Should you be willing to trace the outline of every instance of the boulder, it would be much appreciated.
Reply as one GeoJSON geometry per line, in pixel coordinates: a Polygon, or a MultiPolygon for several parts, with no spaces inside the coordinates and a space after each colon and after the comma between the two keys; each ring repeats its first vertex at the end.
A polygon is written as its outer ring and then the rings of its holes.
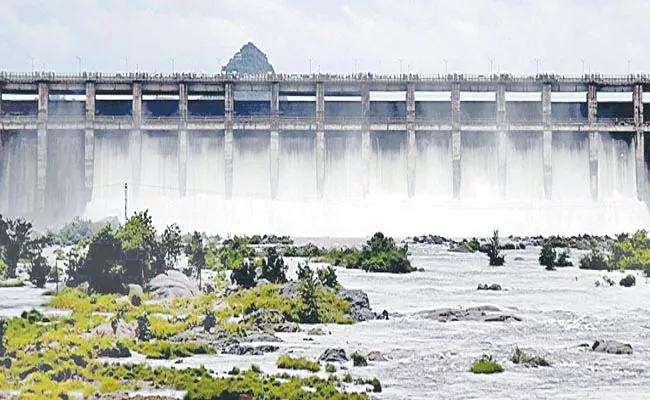
{"type": "Polygon", "coordinates": [[[236,343],[235,344],[229,345],[222,349],[222,354],[237,355],[263,355],[263,354],[277,351],[279,348],[278,346],[270,345],[261,345],[257,346],[243,345],[236,343]]]}
{"type": "Polygon", "coordinates": [[[155,300],[164,300],[176,297],[194,297],[199,296],[201,292],[196,281],[189,278],[179,271],[174,270],[170,270],[153,278],[150,283],[151,291],[155,300]]]}
{"type": "Polygon", "coordinates": [[[378,351],[372,351],[368,354],[367,359],[369,361],[380,362],[389,361],[389,360],[385,355],[378,351]]]}
{"type": "Polygon", "coordinates": [[[626,344],[619,341],[613,340],[596,340],[592,346],[592,350],[598,352],[613,354],[632,354],[633,352],[632,346],[630,344],[626,344]]]}
{"type": "Polygon", "coordinates": [[[480,307],[460,308],[450,308],[438,309],[427,311],[418,312],[417,315],[426,318],[435,319],[441,322],[470,321],[493,322],[521,321],[521,318],[514,315],[501,312],[499,308],[492,306],[478,306],[480,307]]]}
{"type": "Polygon", "coordinates": [[[488,286],[487,284],[479,284],[477,290],[482,290],[497,291],[501,291],[502,289],[502,287],[498,284],[494,283],[488,286]]]}
{"type": "Polygon", "coordinates": [[[459,245],[452,247],[450,247],[448,251],[450,252],[459,253],[473,253],[474,251],[469,245],[468,243],[460,243],[459,245]]]}
{"type": "Polygon", "coordinates": [[[346,289],[342,289],[337,293],[337,297],[344,300],[350,304],[350,316],[357,321],[361,322],[362,321],[373,320],[377,318],[377,316],[370,307],[368,296],[364,291],[358,289],[354,290],[346,289]]]}
{"type": "Polygon", "coordinates": [[[142,304],[142,300],[140,296],[141,295],[133,294],[131,297],[130,301],[132,306],[137,307],[141,306],[142,304]]]}
{"type": "Polygon", "coordinates": [[[92,337],[101,337],[118,339],[135,340],[137,337],[137,331],[138,325],[136,321],[130,322],[121,321],[118,322],[117,329],[114,331],[111,324],[100,325],[92,329],[89,334],[92,337]]]}
{"type": "Polygon", "coordinates": [[[293,300],[295,300],[299,298],[299,294],[298,289],[299,282],[293,281],[284,284],[279,288],[278,293],[279,295],[286,296],[292,299],[293,300]]]}
{"type": "Polygon", "coordinates": [[[129,295],[135,295],[142,296],[144,293],[143,289],[140,285],[136,284],[128,284],[127,286],[129,295]]]}
{"type": "Polygon", "coordinates": [[[344,349],[340,348],[327,348],[320,356],[318,359],[319,362],[336,362],[343,363],[349,361],[349,359],[344,349]]]}

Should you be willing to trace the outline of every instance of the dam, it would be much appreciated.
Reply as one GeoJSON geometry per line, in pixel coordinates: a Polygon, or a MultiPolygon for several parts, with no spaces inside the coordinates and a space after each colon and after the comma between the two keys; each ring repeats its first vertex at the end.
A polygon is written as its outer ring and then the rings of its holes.
{"type": "Polygon", "coordinates": [[[574,233],[608,233],[649,226],[646,196],[648,162],[644,134],[650,130],[644,108],[644,91],[650,84],[650,76],[471,75],[279,74],[106,74],[0,73],[0,213],[31,218],[45,225],[55,225],[79,214],[93,218],[123,214],[125,196],[132,210],[148,208],[165,222],[177,220],[184,228],[210,231],[338,236],[364,235],[381,228],[398,235],[434,232],[460,235],[500,227],[513,234],[574,233]]]}

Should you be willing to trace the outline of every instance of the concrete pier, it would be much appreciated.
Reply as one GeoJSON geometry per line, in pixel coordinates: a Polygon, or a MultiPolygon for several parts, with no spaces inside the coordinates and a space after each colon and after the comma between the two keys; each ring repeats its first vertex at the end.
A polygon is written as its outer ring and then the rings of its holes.
{"type": "Polygon", "coordinates": [[[498,172],[499,192],[502,198],[506,196],[507,180],[507,156],[508,134],[505,92],[505,86],[501,84],[497,86],[496,97],[497,113],[496,117],[497,123],[497,134],[498,148],[497,152],[498,164],[498,172]]]}
{"type": "Polygon", "coordinates": [[[38,87],[38,115],[37,138],[37,174],[35,207],[34,208],[36,212],[41,212],[44,208],[46,204],[47,160],[47,146],[48,142],[47,133],[48,106],[49,100],[49,88],[46,82],[39,82],[38,87]]]}
{"type": "Polygon", "coordinates": [[[228,82],[225,84],[224,99],[225,114],[224,139],[224,152],[225,174],[225,193],[227,198],[231,198],[233,191],[233,167],[234,145],[233,118],[234,107],[233,88],[232,82],[228,82]]]}
{"type": "Polygon", "coordinates": [[[370,174],[370,157],[371,153],[370,130],[370,98],[369,94],[370,92],[368,86],[363,85],[361,89],[361,147],[362,169],[362,192],[363,196],[367,195],[369,190],[370,174]]]}
{"type": "Polygon", "coordinates": [[[544,187],[545,198],[550,200],[552,196],[552,143],[553,133],[551,129],[552,117],[551,88],[552,89],[550,84],[544,84],[542,88],[542,117],[544,129],[543,134],[543,165],[544,187]]]}
{"type": "Polygon", "coordinates": [[[178,148],[178,174],[179,196],[183,197],[186,195],[187,185],[187,168],[188,146],[188,132],[187,128],[188,110],[188,94],[187,85],[184,81],[179,84],[179,115],[180,119],[179,123],[178,136],[179,143],[178,148]]]}
{"type": "Polygon", "coordinates": [[[456,199],[460,197],[461,185],[461,142],[460,119],[460,85],[457,83],[452,84],[451,97],[452,125],[452,165],[453,195],[456,199]]]}
{"type": "Polygon", "coordinates": [[[142,155],[142,133],[141,129],[142,119],[142,82],[134,82],[132,88],[132,128],[130,138],[130,154],[132,165],[132,181],[130,185],[132,192],[136,197],[139,194],[141,181],[142,155]]]}
{"type": "Polygon", "coordinates": [[[322,198],[324,193],[325,169],[325,158],[326,150],[325,146],[324,119],[324,109],[325,105],[324,96],[324,86],[322,82],[316,84],[316,162],[316,171],[317,175],[316,179],[317,185],[317,194],[318,198],[322,198]]]}
{"type": "Polygon", "coordinates": [[[94,123],[96,110],[96,95],[95,82],[86,82],[85,103],[85,124],[84,147],[84,185],[87,201],[92,198],[94,175],[95,141],[94,123]]]}
{"type": "Polygon", "coordinates": [[[643,87],[643,85],[636,84],[634,88],[633,97],[634,109],[635,137],[635,166],[636,180],[637,198],[642,201],[645,197],[646,185],[646,172],[644,152],[645,146],[644,147],[645,135],[643,127],[644,123],[643,87]]]}
{"type": "Polygon", "coordinates": [[[600,134],[596,129],[595,125],[597,118],[597,87],[589,84],[587,94],[588,122],[589,122],[588,145],[589,160],[590,182],[591,194],[594,201],[597,201],[599,194],[599,167],[598,163],[599,159],[600,134]]]}
{"type": "Polygon", "coordinates": [[[275,81],[272,85],[271,102],[271,121],[270,144],[270,172],[271,198],[274,199],[278,197],[279,179],[279,132],[278,128],[279,124],[279,83],[275,81]]]}
{"type": "Polygon", "coordinates": [[[415,89],[413,83],[407,84],[406,101],[407,152],[407,188],[409,197],[413,197],[415,194],[416,170],[417,149],[416,144],[415,128],[414,126],[416,110],[415,109],[415,89]]]}

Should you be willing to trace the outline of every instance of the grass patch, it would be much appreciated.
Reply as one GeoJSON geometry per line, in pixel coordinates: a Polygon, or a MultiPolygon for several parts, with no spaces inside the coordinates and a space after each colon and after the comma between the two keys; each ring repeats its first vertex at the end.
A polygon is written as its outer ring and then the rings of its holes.
{"type": "Polygon", "coordinates": [[[189,357],[193,355],[202,354],[214,354],[214,349],[207,345],[192,343],[172,343],[159,341],[150,343],[146,342],[139,343],[132,348],[132,350],[142,354],[151,359],[172,359],[189,357]]]}
{"type": "Polygon", "coordinates": [[[316,372],[320,371],[320,365],[316,362],[310,361],[304,358],[293,358],[287,355],[283,355],[277,360],[276,364],[278,368],[284,369],[303,370],[307,370],[312,372],[316,372]]]}
{"type": "Polygon", "coordinates": [[[325,367],[325,371],[328,373],[335,373],[336,371],[337,370],[335,365],[330,363],[327,363],[325,367]]]}
{"type": "Polygon", "coordinates": [[[499,373],[503,372],[503,367],[490,356],[484,355],[482,357],[474,362],[471,367],[471,372],[479,374],[484,374],[499,373]]]}
{"type": "Polygon", "coordinates": [[[11,288],[22,287],[26,285],[22,279],[17,279],[15,280],[6,280],[0,281],[0,288],[11,288]]]}

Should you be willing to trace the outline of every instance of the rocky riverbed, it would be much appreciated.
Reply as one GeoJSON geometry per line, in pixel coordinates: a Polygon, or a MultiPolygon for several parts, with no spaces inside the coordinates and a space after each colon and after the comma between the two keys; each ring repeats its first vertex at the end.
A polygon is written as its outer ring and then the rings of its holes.
{"type": "MultiPolygon", "coordinates": [[[[425,271],[401,275],[365,273],[359,270],[337,269],[340,283],[349,290],[363,289],[374,312],[388,311],[388,320],[375,319],[350,325],[302,325],[303,331],[277,333],[278,341],[261,336],[250,341],[237,343],[213,355],[198,355],[184,359],[179,365],[170,360],[146,360],[152,364],[184,368],[203,365],[221,375],[234,366],[248,369],[253,362],[268,373],[283,372],[274,365],[279,355],[304,356],[316,361],[328,348],[343,350],[347,356],[356,351],[372,357],[367,367],[353,367],[351,360],[340,363],[355,376],[376,377],[382,382],[383,392],[374,396],[382,399],[479,398],[519,399],[523,396],[531,398],[578,399],[643,399],[650,390],[650,348],[646,339],[650,331],[650,313],[645,306],[650,298],[650,286],[639,276],[635,287],[596,287],[593,282],[602,277],[603,272],[566,268],[550,272],[537,264],[538,248],[506,251],[506,266],[489,268],[486,255],[479,253],[450,253],[447,245],[411,244],[412,263],[425,271]],[[472,361],[484,353],[492,355],[504,366],[505,373],[480,377],[468,372],[472,361]],[[550,368],[530,368],[508,361],[516,345],[551,362],[550,368]],[[477,290],[477,285],[497,283],[508,290],[477,290]],[[306,330],[319,327],[325,335],[308,335],[306,330]],[[634,351],[628,354],[628,343],[634,351]]],[[[42,298],[40,291],[28,288],[2,289],[11,300],[0,312],[11,317],[31,308],[42,298]]],[[[362,241],[343,241],[319,240],[318,245],[358,244],[362,241]]],[[[143,357],[135,356],[118,362],[144,361],[143,357]]],[[[608,274],[616,281],[624,275],[614,272],[608,274]]],[[[580,251],[574,251],[574,263],[579,259],[580,251]]]]}

